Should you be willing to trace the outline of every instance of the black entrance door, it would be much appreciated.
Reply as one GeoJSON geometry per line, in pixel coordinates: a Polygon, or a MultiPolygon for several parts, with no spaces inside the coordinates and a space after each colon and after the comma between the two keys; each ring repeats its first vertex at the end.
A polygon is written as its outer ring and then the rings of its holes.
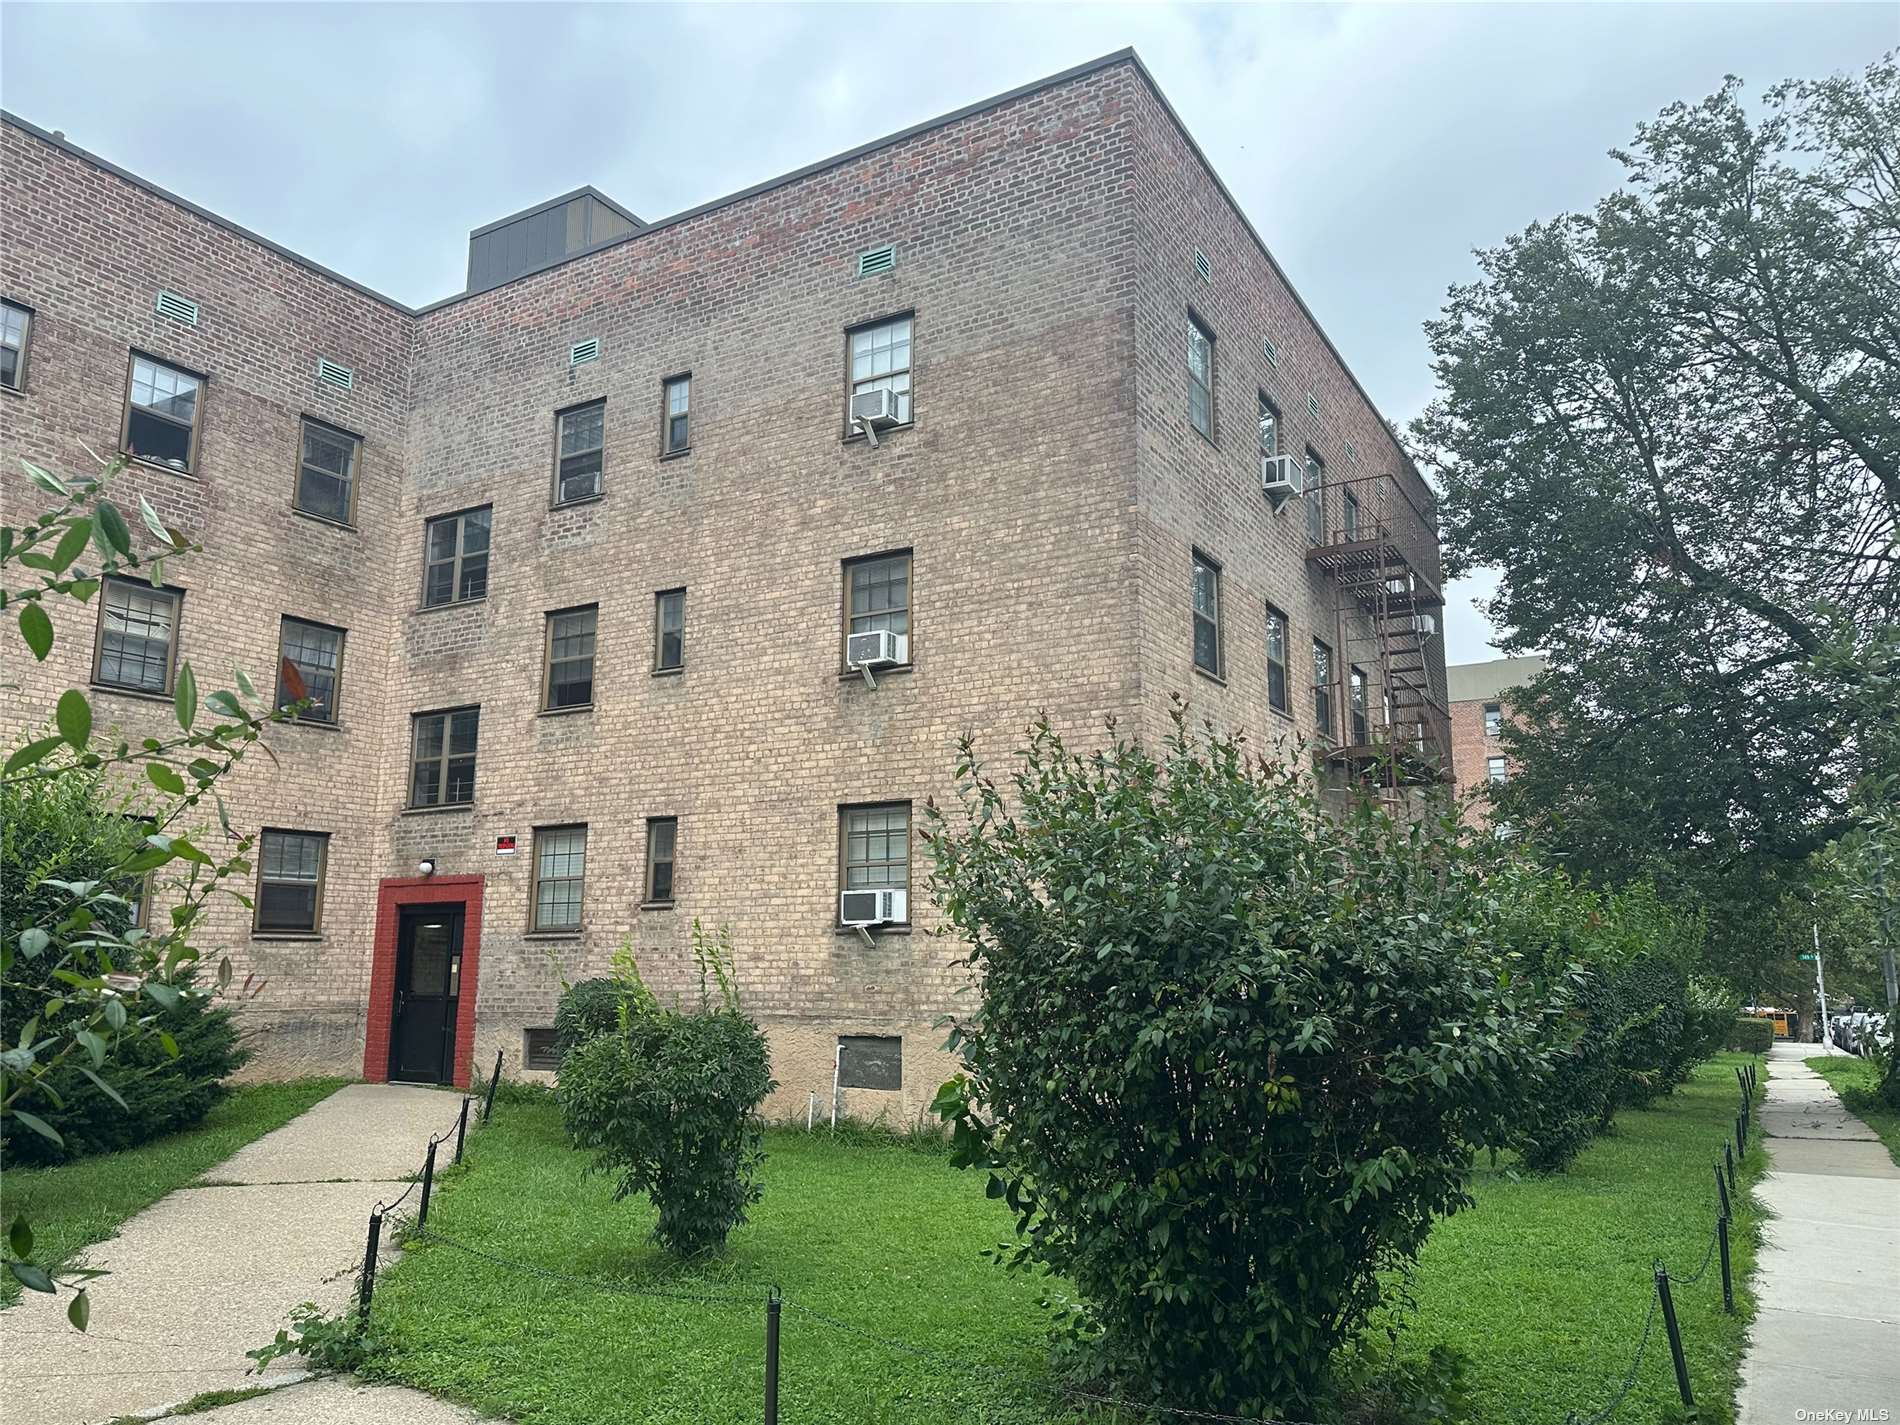
{"type": "Polygon", "coordinates": [[[461,963],[463,913],[461,907],[403,909],[399,924],[396,986],[392,1017],[390,1076],[391,1080],[445,1084],[451,1082],[461,963]]]}

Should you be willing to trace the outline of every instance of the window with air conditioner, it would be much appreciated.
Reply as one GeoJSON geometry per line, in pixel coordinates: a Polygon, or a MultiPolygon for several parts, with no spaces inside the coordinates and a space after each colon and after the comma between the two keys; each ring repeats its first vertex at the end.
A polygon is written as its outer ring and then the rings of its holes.
{"type": "Polygon", "coordinates": [[[840,808],[840,924],[859,927],[907,923],[911,805],[907,802],[847,806],[840,808]]]}
{"type": "Polygon", "coordinates": [[[591,499],[601,494],[604,456],[604,424],[605,400],[599,400],[557,414],[557,452],[553,503],[559,505],[591,499]]]}
{"type": "Polygon", "coordinates": [[[861,423],[875,409],[884,413],[878,424],[908,425],[912,418],[912,317],[905,315],[851,329],[847,334],[849,373],[847,400],[847,435],[861,434],[861,423]],[[886,403],[866,399],[879,392],[889,393],[886,403]]]}
{"type": "Polygon", "coordinates": [[[850,669],[902,666],[910,664],[910,613],[911,553],[907,550],[847,561],[844,565],[845,635],[845,668],[850,669]]]}

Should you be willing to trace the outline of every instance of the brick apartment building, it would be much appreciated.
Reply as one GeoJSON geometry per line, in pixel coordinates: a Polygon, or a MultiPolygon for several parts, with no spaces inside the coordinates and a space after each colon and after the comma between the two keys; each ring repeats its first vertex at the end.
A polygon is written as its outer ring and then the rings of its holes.
{"type": "Polygon", "coordinates": [[[1462,799],[1478,794],[1466,803],[1466,822],[1480,826],[1488,825],[1489,816],[1483,792],[1508,780],[1514,768],[1499,738],[1511,711],[1511,696],[1543,671],[1546,660],[1538,655],[1454,665],[1447,668],[1452,758],[1458,796],[1462,799]]]}
{"type": "Polygon", "coordinates": [[[967,728],[1002,763],[1039,709],[1072,739],[1164,732],[1171,695],[1269,745],[1312,741],[1337,776],[1427,777],[1447,738],[1434,514],[1429,491],[1133,53],[1121,52],[670,218],[648,222],[587,189],[473,233],[467,290],[417,310],[383,297],[10,116],[4,123],[4,385],[0,396],[7,518],[39,508],[18,459],[84,471],[86,447],[136,453],[117,495],[146,498],[206,551],[167,566],[168,590],[109,586],[89,611],[64,609],[52,659],[9,668],[5,724],[15,736],[47,719],[60,689],[90,683],[100,724],[160,729],[177,662],[191,660],[205,688],[294,661],[322,701],[228,787],[234,818],[262,836],[256,914],[229,904],[206,938],[265,987],[242,1006],[263,1073],[335,1071],[465,1083],[475,1062],[541,1068],[561,983],[602,972],[623,940],[662,996],[690,989],[692,922],[732,927],[741,992],[771,1036],[781,1113],[829,1103],[841,1043],[846,1112],[914,1116],[949,1070],[935,1025],[962,981],[928,898],[921,809],[951,791],[954,739],[967,728]],[[841,890],[907,890],[877,926],[842,924],[841,890]],[[893,634],[870,677],[846,660],[851,633],[893,634]],[[854,396],[889,405],[866,429],[854,396]]]}

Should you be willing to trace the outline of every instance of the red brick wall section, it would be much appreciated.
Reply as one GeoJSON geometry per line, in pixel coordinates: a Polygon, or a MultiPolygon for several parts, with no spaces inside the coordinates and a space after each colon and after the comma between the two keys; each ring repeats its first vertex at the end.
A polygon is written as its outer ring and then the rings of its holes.
{"type": "Polygon", "coordinates": [[[387,1082],[390,1050],[391,1019],[397,962],[397,937],[401,909],[407,906],[460,903],[465,913],[453,1072],[454,1085],[465,1089],[470,1083],[474,1043],[484,877],[477,875],[383,880],[378,892],[363,1073],[368,1082],[387,1082]]]}

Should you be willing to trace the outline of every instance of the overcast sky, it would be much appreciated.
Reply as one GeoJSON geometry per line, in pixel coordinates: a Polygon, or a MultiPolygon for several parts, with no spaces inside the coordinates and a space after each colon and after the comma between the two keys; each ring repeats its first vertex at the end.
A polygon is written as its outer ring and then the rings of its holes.
{"type": "MultiPolygon", "coordinates": [[[[1858,68],[1900,41],[1894,4],[1490,5],[1063,6],[55,5],[8,1],[0,10],[0,101],[11,111],[340,272],[414,305],[461,290],[469,229],[588,182],[652,220],[1132,43],[1385,415],[1407,422],[1432,396],[1422,324],[1472,268],[1470,253],[1544,216],[1589,205],[1617,181],[1607,150],[1672,99],[1702,97],[1734,72],[1757,94],[1776,78],[1858,68]]],[[[1490,657],[1480,578],[1454,587],[1447,622],[1450,661],[1490,657]]]]}

